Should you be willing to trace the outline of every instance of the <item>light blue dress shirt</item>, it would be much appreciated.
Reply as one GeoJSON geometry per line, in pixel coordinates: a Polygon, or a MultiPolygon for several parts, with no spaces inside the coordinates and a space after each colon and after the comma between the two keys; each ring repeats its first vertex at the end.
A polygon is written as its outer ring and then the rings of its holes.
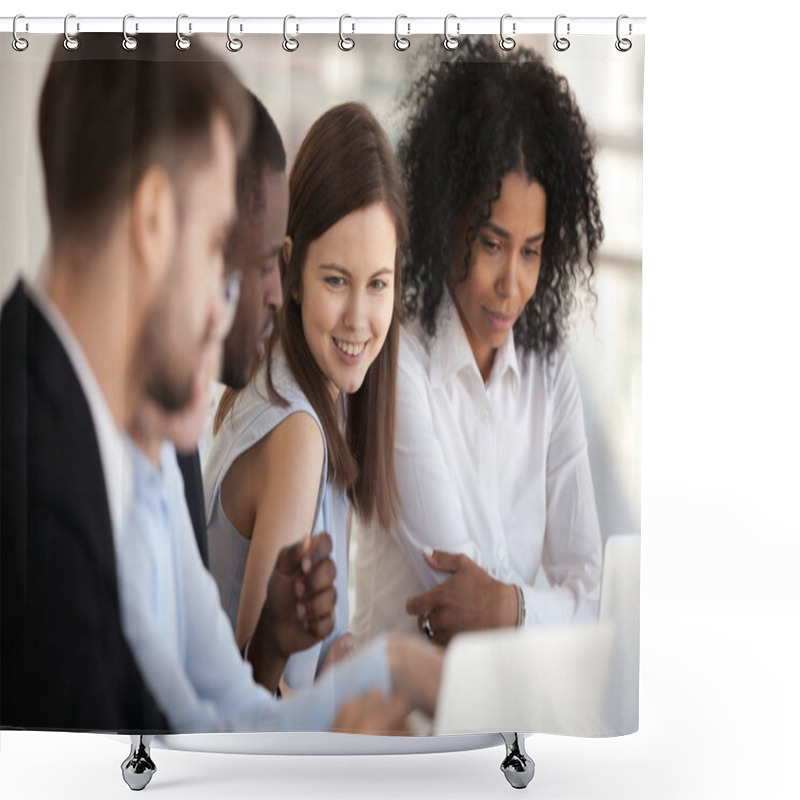
{"type": "Polygon", "coordinates": [[[130,439],[126,441],[133,471],[134,493],[116,555],[123,631],[146,684],[175,732],[253,731],[320,731],[329,730],[342,704],[368,690],[379,689],[390,696],[391,684],[384,640],[379,641],[324,673],[312,687],[279,701],[253,680],[251,666],[240,657],[228,619],[222,609],[215,581],[204,568],[196,546],[174,447],[170,443],[162,446],[158,471],[130,439]]]}

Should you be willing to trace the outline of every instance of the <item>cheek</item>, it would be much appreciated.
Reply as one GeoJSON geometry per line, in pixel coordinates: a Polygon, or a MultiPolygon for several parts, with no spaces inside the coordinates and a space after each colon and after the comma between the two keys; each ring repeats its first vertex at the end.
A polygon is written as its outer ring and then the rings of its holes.
{"type": "Polygon", "coordinates": [[[329,297],[323,297],[320,292],[313,290],[305,291],[301,305],[301,311],[303,323],[303,327],[307,340],[318,339],[332,331],[335,326],[337,315],[335,302],[329,297]]]}
{"type": "Polygon", "coordinates": [[[388,332],[392,319],[394,307],[393,296],[380,299],[373,311],[373,332],[376,337],[382,344],[388,332]]]}
{"type": "Polygon", "coordinates": [[[538,266],[532,273],[528,281],[526,282],[525,291],[527,297],[526,302],[531,300],[534,295],[539,282],[540,270],[538,266]]]}

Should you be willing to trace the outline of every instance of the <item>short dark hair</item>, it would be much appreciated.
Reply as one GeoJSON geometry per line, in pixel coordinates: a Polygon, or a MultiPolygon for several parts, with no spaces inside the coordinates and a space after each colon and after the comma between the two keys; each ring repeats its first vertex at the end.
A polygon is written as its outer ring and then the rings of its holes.
{"type": "Polygon", "coordinates": [[[252,122],[250,137],[239,159],[237,167],[236,192],[238,209],[250,215],[264,208],[268,199],[263,196],[263,183],[261,179],[265,168],[271,172],[283,172],[286,168],[286,153],[281,136],[272,118],[263,104],[256,95],[248,91],[252,122]]]}
{"type": "Polygon", "coordinates": [[[565,337],[569,316],[577,302],[577,290],[582,287],[593,297],[594,257],[604,234],[599,204],[592,138],[566,79],[551,68],[532,50],[519,46],[511,53],[502,53],[485,39],[464,39],[456,52],[436,62],[413,84],[403,103],[411,114],[398,153],[406,184],[409,209],[410,246],[404,270],[404,309],[409,317],[418,316],[429,336],[435,333],[437,310],[442,299],[447,275],[456,253],[466,246],[462,277],[468,274],[471,262],[471,248],[483,223],[490,218],[504,175],[515,171],[540,184],[547,194],[546,229],[537,290],[514,326],[514,342],[523,349],[550,354],[565,337]]]}
{"type": "Polygon", "coordinates": [[[197,41],[193,41],[190,53],[178,52],[172,35],[151,34],[141,37],[135,51],[122,49],[118,34],[91,34],[82,38],[79,50],[67,53],[59,44],[55,48],[42,91],[39,110],[39,132],[52,237],[56,242],[69,236],[98,237],[148,169],[158,162],[176,179],[188,159],[209,157],[211,124],[214,113],[221,113],[229,123],[239,152],[249,134],[250,118],[244,87],[230,69],[197,41]]]}

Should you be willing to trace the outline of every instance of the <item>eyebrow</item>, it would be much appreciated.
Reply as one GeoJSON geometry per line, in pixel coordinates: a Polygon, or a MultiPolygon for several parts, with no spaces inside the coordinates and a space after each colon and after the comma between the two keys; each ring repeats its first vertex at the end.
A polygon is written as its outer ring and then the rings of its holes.
{"type": "MultiPolygon", "coordinates": [[[[483,223],[482,227],[490,229],[497,236],[506,240],[511,238],[510,233],[504,229],[488,220],[483,223]]],[[[525,244],[532,244],[543,240],[545,233],[543,230],[542,232],[533,236],[529,237],[525,240],[525,244]]]]}
{"type": "MultiPolygon", "coordinates": [[[[351,273],[345,268],[336,264],[321,264],[317,269],[337,272],[348,278],[351,277],[351,273]]],[[[394,268],[384,267],[369,276],[372,278],[386,274],[394,274],[394,268]]]]}

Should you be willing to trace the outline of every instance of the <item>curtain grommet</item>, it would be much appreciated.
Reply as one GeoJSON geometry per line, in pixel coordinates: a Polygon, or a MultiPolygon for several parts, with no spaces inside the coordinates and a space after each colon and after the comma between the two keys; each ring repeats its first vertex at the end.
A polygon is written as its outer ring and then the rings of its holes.
{"type": "MultiPolygon", "coordinates": [[[[394,45],[395,49],[402,52],[408,49],[411,44],[410,39],[399,35],[399,23],[401,19],[408,19],[406,15],[402,14],[395,17],[395,38],[394,45]]],[[[408,28],[407,35],[410,35],[410,23],[406,23],[408,28]]]]}
{"type": "MultiPolygon", "coordinates": [[[[77,18],[75,14],[67,14],[64,19],[64,36],[63,47],[69,51],[74,51],[78,49],[80,43],[77,37],[70,34],[68,28],[69,20],[77,18]]],[[[80,28],[78,23],[76,23],[76,31],[79,32],[80,28]]]]}
{"type": "MultiPolygon", "coordinates": [[[[615,48],[620,52],[628,52],[632,46],[632,41],[628,38],[621,37],[620,30],[622,20],[629,19],[627,15],[621,15],[617,17],[616,24],[616,37],[615,48]]],[[[628,26],[628,35],[631,35],[632,31],[632,26],[629,21],[628,26]]]]}
{"type": "MultiPolygon", "coordinates": [[[[179,14],[176,19],[176,48],[182,51],[188,50],[191,44],[189,39],[181,33],[180,24],[182,19],[188,18],[188,14],[179,14]]],[[[191,22],[188,27],[191,34],[191,22]]]]}
{"type": "MultiPolygon", "coordinates": [[[[231,52],[239,52],[243,47],[243,43],[241,39],[232,36],[231,29],[231,25],[232,21],[240,18],[236,15],[229,15],[227,23],[227,38],[226,47],[231,52]]],[[[242,31],[242,27],[240,24],[240,32],[242,31]]]]}
{"type": "MultiPolygon", "coordinates": [[[[127,31],[127,24],[129,19],[135,19],[134,14],[127,14],[123,17],[122,28],[122,33],[123,37],[121,45],[127,51],[134,51],[138,46],[138,41],[136,36],[130,36],[127,31]]],[[[136,25],[136,29],[138,30],[138,25],[136,25]]]]}
{"type": "MultiPolygon", "coordinates": [[[[355,45],[354,39],[344,36],[343,29],[343,24],[346,19],[353,19],[349,14],[343,14],[339,20],[339,40],[338,45],[341,50],[347,52],[351,51],[355,45]]],[[[356,31],[354,23],[352,26],[352,32],[356,31]]]]}
{"type": "MultiPolygon", "coordinates": [[[[283,36],[284,40],[282,44],[283,49],[287,52],[295,52],[299,47],[299,41],[296,37],[289,36],[287,27],[290,20],[297,20],[293,15],[288,15],[284,17],[283,30],[283,36]]],[[[299,32],[299,25],[296,25],[296,32],[299,32]]]]}
{"type": "Polygon", "coordinates": [[[444,25],[444,34],[443,47],[447,50],[452,52],[458,48],[460,43],[457,37],[460,31],[460,24],[457,20],[456,27],[456,36],[452,36],[449,32],[448,28],[450,19],[457,19],[457,14],[449,14],[445,16],[444,25]]]}
{"type": "MultiPolygon", "coordinates": [[[[506,36],[504,30],[504,25],[506,20],[512,18],[513,15],[509,14],[503,14],[500,20],[500,36],[499,45],[502,50],[507,51],[513,50],[516,45],[516,42],[513,36],[506,36]]],[[[512,21],[512,34],[516,34],[516,23],[512,21]]]]}
{"type": "Polygon", "coordinates": [[[19,14],[13,18],[12,31],[12,46],[15,51],[19,52],[23,52],[28,48],[29,44],[28,40],[19,36],[17,29],[18,20],[27,18],[23,15],[19,14]]]}
{"type": "MultiPolygon", "coordinates": [[[[564,36],[560,36],[558,29],[560,20],[568,18],[564,14],[560,14],[555,17],[554,24],[554,38],[553,47],[559,52],[564,52],[569,49],[571,43],[569,39],[564,36]]],[[[570,35],[570,23],[567,21],[566,28],[566,34],[570,35]]]]}

